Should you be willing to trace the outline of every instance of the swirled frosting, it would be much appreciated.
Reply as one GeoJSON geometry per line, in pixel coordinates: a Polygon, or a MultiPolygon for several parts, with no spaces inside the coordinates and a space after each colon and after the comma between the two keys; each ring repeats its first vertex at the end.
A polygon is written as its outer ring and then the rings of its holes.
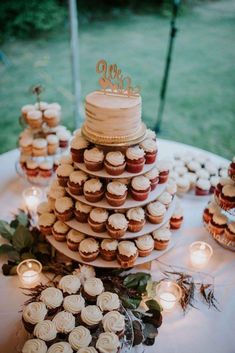
{"type": "Polygon", "coordinates": [[[115,251],[117,249],[118,245],[118,241],[114,239],[103,239],[100,246],[101,246],[102,249],[108,251],[115,251]]]}
{"type": "Polygon", "coordinates": [[[168,192],[167,191],[163,192],[158,198],[159,203],[160,202],[164,205],[169,205],[169,204],[172,200],[172,195],[168,192]]]}
{"type": "Polygon", "coordinates": [[[80,278],[82,284],[84,285],[85,281],[89,278],[95,277],[96,275],[95,271],[93,267],[88,265],[80,265],[80,269],[77,270],[79,278],[80,278]]]}
{"type": "Polygon", "coordinates": [[[47,313],[47,309],[45,304],[41,302],[31,302],[33,303],[29,303],[23,310],[23,318],[25,321],[30,323],[34,325],[38,323],[39,322],[43,321],[47,313]]]}
{"type": "Polygon", "coordinates": [[[159,175],[158,169],[155,167],[154,168],[149,171],[150,172],[145,173],[145,176],[150,180],[157,178],[159,175]]]}
{"type": "Polygon", "coordinates": [[[92,207],[83,203],[79,201],[77,201],[75,205],[75,209],[80,212],[82,213],[89,214],[91,212],[92,208],[92,207]]]}
{"type": "Polygon", "coordinates": [[[73,294],[77,293],[80,288],[81,284],[80,280],[77,276],[73,275],[67,275],[63,277],[62,277],[59,282],[59,287],[64,293],[73,294]]]}
{"type": "Polygon", "coordinates": [[[133,146],[135,147],[129,147],[126,152],[126,157],[131,160],[137,160],[144,157],[144,153],[145,154],[143,149],[138,146],[133,146]]]}
{"type": "Polygon", "coordinates": [[[76,149],[84,149],[88,147],[89,146],[89,142],[82,136],[77,135],[72,139],[71,144],[71,148],[76,149]]]}
{"type": "Polygon", "coordinates": [[[118,196],[122,196],[126,193],[127,189],[127,186],[124,184],[118,181],[113,181],[109,183],[108,183],[107,187],[107,191],[112,194],[118,196]]]}
{"type": "Polygon", "coordinates": [[[72,314],[76,314],[80,313],[83,307],[85,307],[85,302],[84,298],[80,295],[70,295],[64,298],[63,306],[66,311],[72,313],[72,314]]]}
{"type": "Polygon", "coordinates": [[[34,331],[34,336],[36,336],[38,338],[43,340],[44,341],[50,341],[56,338],[57,332],[55,324],[50,320],[45,320],[41,322],[40,322],[35,326],[34,331]]]}
{"type": "Polygon", "coordinates": [[[150,234],[146,234],[146,235],[141,236],[136,239],[135,242],[137,246],[140,250],[148,250],[153,249],[154,245],[154,242],[152,236],[150,234]]]}
{"type": "Polygon", "coordinates": [[[84,184],[84,192],[94,193],[101,190],[102,186],[103,186],[100,180],[96,178],[94,178],[87,180],[84,184]]]}
{"type": "Polygon", "coordinates": [[[166,211],[166,209],[165,205],[164,205],[158,201],[155,201],[147,205],[147,209],[148,213],[152,215],[153,216],[159,216],[163,215],[166,211]]]}
{"type": "Polygon", "coordinates": [[[145,218],[145,214],[144,209],[140,207],[136,207],[136,208],[129,209],[126,214],[128,219],[131,220],[135,221],[139,221],[139,222],[144,220],[145,218]]]}
{"type": "Polygon", "coordinates": [[[46,353],[47,351],[47,346],[45,342],[39,339],[30,339],[26,341],[22,349],[22,353],[46,353]]]}
{"type": "Polygon", "coordinates": [[[91,342],[92,338],[92,337],[89,330],[86,327],[82,326],[77,326],[77,327],[73,329],[69,335],[68,340],[70,344],[74,350],[78,350],[80,348],[84,347],[88,347],[91,342]]]}
{"type": "Polygon", "coordinates": [[[81,312],[81,318],[84,323],[90,326],[96,325],[102,320],[103,316],[101,311],[98,306],[94,305],[89,305],[85,307],[84,307],[81,312]]]}
{"type": "Polygon", "coordinates": [[[75,170],[77,171],[74,171],[70,174],[69,178],[70,182],[72,182],[76,184],[81,185],[88,179],[88,175],[84,172],[80,170],[75,170]]]}
{"type": "Polygon", "coordinates": [[[118,337],[115,333],[111,332],[105,332],[100,334],[98,339],[96,343],[96,347],[100,353],[117,353],[117,351],[120,346],[120,342],[118,337]]]}
{"type": "Polygon", "coordinates": [[[119,309],[120,305],[120,301],[118,295],[115,293],[105,291],[98,296],[97,300],[97,304],[103,312],[104,311],[108,311],[115,310],[119,309]]]}
{"type": "Polygon", "coordinates": [[[76,352],[79,353],[98,353],[96,349],[93,347],[83,347],[85,348],[81,348],[76,352]]]}
{"type": "Polygon", "coordinates": [[[96,296],[102,293],[104,290],[103,282],[98,278],[94,277],[87,279],[84,284],[84,290],[88,295],[92,296],[96,296]]]}
{"type": "Polygon", "coordinates": [[[102,162],[104,158],[104,154],[102,150],[101,150],[96,147],[93,147],[95,148],[85,150],[84,155],[84,159],[91,162],[102,162]]]}
{"type": "Polygon", "coordinates": [[[57,308],[58,307],[62,304],[63,300],[63,295],[60,289],[52,287],[50,287],[45,289],[41,292],[40,299],[49,309],[57,308]]]}
{"type": "Polygon", "coordinates": [[[133,188],[134,189],[138,191],[145,190],[147,190],[150,186],[150,180],[146,177],[142,175],[140,176],[134,177],[131,182],[131,184],[133,188]]]}
{"type": "Polygon", "coordinates": [[[119,151],[111,151],[113,152],[108,152],[106,156],[106,160],[112,165],[114,166],[118,166],[122,165],[125,161],[125,158],[123,154],[119,151]]]}
{"type": "Polygon", "coordinates": [[[49,347],[48,351],[46,352],[49,353],[73,353],[73,349],[72,349],[70,344],[66,342],[58,342],[49,347]]]}
{"type": "Polygon", "coordinates": [[[90,253],[97,252],[99,249],[99,243],[93,238],[87,238],[83,240],[82,240],[80,244],[79,245],[79,251],[83,253],[90,253]]]}
{"type": "Polygon", "coordinates": [[[110,215],[108,219],[108,224],[112,226],[112,228],[117,229],[127,229],[128,223],[128,222],[124,215],[120,213],[115,213],[111,215],[110,215]]]}
{"type": "Polygon", "coordinates": [[[152,139],[148,138],[146,139],[141,143],[141,147],[143,148],[145,152],[153,152],[157,151],[157,142],[152,139]]]}
{"type": "Polygon", "coordinates": [[[52,321],[55,325],[57,331],[63,333],[68,333],[72,331],[74,329],[75,325],[75,318],[70,312],[64,311],[62,311],[55,315],[55,316],[52,321]]]}
{"type": "Polygon", "coordinates": [[[123,331],[125,327],[125,320],[124,316],[117,311],[111,311],[104,315],[104,316],[102,320],[102,324],[105,332],[112,332],[117,333],[123,331]]]}
{"type": "Polygon", "coordinates": [[[118,250],[120,254],[129,257],[133,256],[137,253],[137,249],[134,243],[135,242],[129,241],[121,241],[118,246],[118,250]]]}
{"type": "Polygon", "coordinates": [[[100,223],[106,222],[108,218],[108,214],[109,215],[107,210],[102,208],[96,208],[92,209],[92,210],[89,215],[91,219],[95,222],[100,223]]]}
{"type": "Polygon", "coordinates": [[[156,139],[156,134],[153,130],[149,129],[146,130],[146,135],[148,139],[156,139]]]}
{"type": "Polygon", "coordinates": [[[73,202],[72,198],[68,197],[65,196],[65,197],[60,198],[56,199],[55,203],[55,207],[56,211],[58,211],[60,213],[66,212],[67,211],[72,208],[73,208],[73,202]]]}

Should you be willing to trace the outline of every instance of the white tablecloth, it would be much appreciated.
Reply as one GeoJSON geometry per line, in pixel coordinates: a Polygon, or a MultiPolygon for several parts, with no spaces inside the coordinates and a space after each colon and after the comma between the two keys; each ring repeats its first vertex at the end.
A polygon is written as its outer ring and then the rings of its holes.
{"type": "MultiPolygon", "coordinates": [[[[159,330],[159,334],[154,347],[139,347],[132,352],[164,353],[235,353],[235,334],[234,330],[235,316],[235,253],[225,250],[217,244],[203,228],[201,218],[203,209],[208,199],[207,197],[196,198],[187,194],[182,200],[185,220],[182,229],[175,234],[177,246],[161,257],[161,261],[172,265],[185,267],[192,269],[188,261],[188,245],[195,240],[205,240],[213,247],[214,255],[206,270],[209,273],[215,277],[215,294],[220,304],[221,312],[208,308],[200,302],[196,303],[198,310],[192,309],[185,315],[178,309],[171,313],[164,314],[163,324],[159,330]]],[[[17,352],[15,348],[21,331],[19,331],[20,315],[19,311],[25,299],[20,290],[17,276],[11,277],[6,277],[0,274],[0,352],[5,353],[17,352]]],[[[0,219],[10,219],[12,214],[21,204],[21,194],[23,189],[27,184],[17,176],[14,166],[18,153],[16,149],[0,156],[0,198],[1,206],[0,219]]],[[[201,150],[181,144],[164,140],[159,140],[159,158],[171,156],[176,151],[188,151],[201,152],[201,150]]],[[[159,274],[158,263],[153,263],[152,272],[154,276],[159,274]]],[[[217,162],[223,159],[215,155],[207,153],[217,162]]]]}

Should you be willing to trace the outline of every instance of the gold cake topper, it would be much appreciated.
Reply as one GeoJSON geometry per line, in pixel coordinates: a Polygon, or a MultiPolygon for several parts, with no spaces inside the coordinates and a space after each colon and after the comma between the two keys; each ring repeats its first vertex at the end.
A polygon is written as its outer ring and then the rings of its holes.
{"type": "Polygon", "coordinates": [[[102,75],[98,81],[102,91],[105,94],[116,94],[129,97],[134,96],[139,96],[140,92],[140,86],[134,87],[131,86],[131,78],[128,76],[123,76],[121,71],[116,64],[112,64],[108,65],[106,61],[102,59],[97,62],[96,67],[96,72],[102,75]]]}

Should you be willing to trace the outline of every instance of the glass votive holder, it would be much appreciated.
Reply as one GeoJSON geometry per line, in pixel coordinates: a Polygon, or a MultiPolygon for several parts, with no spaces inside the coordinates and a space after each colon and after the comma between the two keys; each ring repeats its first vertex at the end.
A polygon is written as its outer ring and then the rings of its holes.
{"type": "Polygon", "coordinates": [[[38,206],[41,201],[42,197],[42,191],[40,188],[36,187],[32,186],[34,187],[30,187],[24,190],[22,194],[23,196],[24,202],[26,207],[29,212],[36,212],[38,206]]]}
{"type": "Polygon", "coordinates": [[[164,311],[169,312],[173,310],[178,302],[180,301],[182,295],[182,291],[180,287],[176,282],[169,280],[165,279],[167,280],[163,280],[157,285],[156,290],[156,298],[162,307],[164,311]]]}
{"type": "Polygon", "coordinates": [[[40,278],[40,274],[42,270],[42,266],[40,262],[34,259],[29,259],[22,261],[17,267],[17,273],[19,277],[21,283],[25,288],[29,288],[33,287],[37,284],[38,284],[40,278]]]}
{"type": "Polygon", "coordinates": [[[189,248],[190,256],[190,260],[193,267],[200,269],[204,268],[208,263],[213,253],[213,249],[212,248],[208,243],[201,241],[197,241],[193,243],[192,243],[189,248]]]}

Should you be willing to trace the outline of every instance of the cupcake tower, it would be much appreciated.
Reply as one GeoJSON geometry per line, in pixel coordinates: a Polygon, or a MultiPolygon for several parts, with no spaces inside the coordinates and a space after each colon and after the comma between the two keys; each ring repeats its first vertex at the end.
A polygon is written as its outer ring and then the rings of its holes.
{"type": "Polygon", "coordinates": [[[203,220],[206,228],[213,237],[218,242],[223,246],[231,250],[235,250],[235,156],[229,165],[227,172],[227,177],[221,178],[215,188],[213,200],[209,202],[204,210],[203,215],[203,220]]]}
{"type": "Polygon", "coordinates": [[[69,142],[71,135],[64,125],[60,125],[61,115],[61,106],[57,103],[48,103],[39,101],[35,104],[30,104],[24,105],[21,109],[21,119],[27,126],[19,136],[19,142],[20,156],[19,163],[23,173],[31,183],[47,184],[56,169],[58,165],[58,160],[63,153],[65,153],[68,148],[69,142]]]}

